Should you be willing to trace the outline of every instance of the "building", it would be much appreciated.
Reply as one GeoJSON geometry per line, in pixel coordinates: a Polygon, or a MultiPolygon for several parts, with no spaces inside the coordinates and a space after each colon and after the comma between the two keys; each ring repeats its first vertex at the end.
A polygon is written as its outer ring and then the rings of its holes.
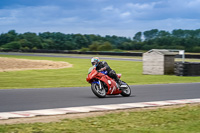
{"type": "Polygon", "coordinates": [[[172,52],[168,51],[170,50],[160,49],[153,49],[143,54],[143,74],[156,75],[163,75],[174,74],[174,61],[176,53],[172,52]]]}

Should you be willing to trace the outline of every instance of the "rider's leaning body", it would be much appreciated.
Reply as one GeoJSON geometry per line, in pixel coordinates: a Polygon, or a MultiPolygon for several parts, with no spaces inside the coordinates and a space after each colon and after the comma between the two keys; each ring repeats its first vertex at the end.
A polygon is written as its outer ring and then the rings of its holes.
{"type": "Polygon", "coordinates": [[[108,74],[107,75],[113,79],[121,86],[121,81],[117,76],[116,72],[110,68],[110,67],[107,63],[106,61],[100,61],[98,57],[93,57],[91,60],[92,65],[95,66],[97,71],[105,71],[106,70],[108,74]]]}

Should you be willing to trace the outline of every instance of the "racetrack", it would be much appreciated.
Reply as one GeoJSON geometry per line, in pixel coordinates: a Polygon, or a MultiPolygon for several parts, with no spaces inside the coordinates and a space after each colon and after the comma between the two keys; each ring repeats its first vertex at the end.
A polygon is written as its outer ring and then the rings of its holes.
{"type": "Polygon", "coordinates": [[[0,90],[0,112],[21,111],[29,110],[48,109],[57,108],[76,107],[80,106],[99,105],[115,104],[126,103],[135,103],[140,102],[157,101],[168,100],[189,99],[200,98],[200,83],[184,83],[182,84],[171,84],[149,85],[137,85],[131,86],[132,90],[132,94],[131,97],[123,97],[119,95],[117,96],[108,96],[102,99],[97,98],[91,91],[90,87],[85,87],[63,88],[52,88],[30,89],[16,89],[0,90]]]}
{"type": "MultiPolygon", "coordinates": [[[[90,87],[58,88],[50,88],[28,89],[14,89],[0,90],[0,112],[21,111],[30,110],[47,109],[56,108],[77,107],[81,106],[98,105],[114,104],[127,103],[146,102],[151,101],[174,100],[183,99],[192,99],[200,97],[200,83],[185,83],[181,84],[170,84],[148,85],[137,85],[131,86],[132,92],[131,97],[113,96],[107,96],[106,98],[102,99],[97,98],[91,91],[90,87]]],[[[32,56],[53,57],[80,58],[89,59],[92,57],[88,57],[61,55],[56,55],[36,54],[14,53],[0,53],[4,55],[17,55],[32,56]]],[[[101,59],[117,60],[136,61],[142,61],[137,59],[113,58],[106,58],[102,57],[101,59]]]]}
{"type": "MultiPolygon", "coordinates": [[[[10,52],[6,53],[4,52],[0,52],[0,54],[5,55],[13,55],[28,56],[33,56],[48,57],[55,57],[70,58],[74,58],[87,59],[91,59],[92,56],[91,54],[91,57],[87,56],[73,56],[65,54],[66,55],[61,54],[63,55],[55,54],[46,54],[32,53],[27,53],[29,54],[25,53],[16,53],[10,52]]],[[[105,57],[101,57],[101,59],[112,60],[116,60],[131,61],[142,61],[141,59],[137,59],[125,58],[119,58],[105,57]]]]}

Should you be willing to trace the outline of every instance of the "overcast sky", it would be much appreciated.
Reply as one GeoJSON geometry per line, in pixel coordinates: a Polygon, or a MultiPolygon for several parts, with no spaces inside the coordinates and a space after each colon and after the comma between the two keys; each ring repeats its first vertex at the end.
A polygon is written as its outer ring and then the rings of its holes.
{"type": "Polygon", "coordinates": [[[5,33],[13,29],[19,33],[30,32],[34,32],[36,33],[49,31],[50,32],[74,33],[89,34],[110,35],[124,36],[129,37],[133,37],[136,32],[149,30],[154,29],[164,30],[171,31],[174,29],[200,29],[200,0],[0,0],[0,33],[5,33]]]}

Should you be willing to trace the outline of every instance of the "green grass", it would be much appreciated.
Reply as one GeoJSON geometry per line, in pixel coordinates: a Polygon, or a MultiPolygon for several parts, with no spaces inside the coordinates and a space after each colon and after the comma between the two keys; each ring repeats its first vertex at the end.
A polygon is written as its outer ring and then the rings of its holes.
{"type": "MultiPolygon", "coordinates": [[[[186,59],[183,61],[188,62],[200,62],[200,59],[186,59]]],[[[182,62],[182,59],[180,58],[176,58],[175,61],[180,62],[182,62]]]]}
{"type": "MultiPolygon", "coordinates": [[[[65,61],[71,63],[69,64],[74,64],[72,68],[59,69],[43,70],[28,70],[24,71],[4,72],[0,72],[0,89],[23,88],[36,88],[59,87],[72,87],[91,86],[86,81],[87,74],[89,66],[90,68],[91,66],[90,59],[82,59],[68,58],[48,57],[44,57],[22,56],[18,56],[0,55],[0,57],[8,57],[21,58],[37,60],[42,60],[65,61]]],[[[171,75],[142,75],[142,62],[121,61],[107,60],[106,60],[111,67],[113,69],[118,73],[122,73],[122,80],[127,82],[127,83],[131,85],[140,84],[152,84],[173,83],[181,83],[200,82],[200,77],[182,77],[171,75]]]]}
{"type": "Polygon", "coordinates": [[[8,125],[0,125],[0,132],[3,133],[200,133],[200,105],[187,105],[183,107],[159,109],[151,110],[134,111],[128,112],[124,112],[107,114],[103,116],[74,119],[65,119],[59,122],[43,123],[26,124],[8,125]]]}

